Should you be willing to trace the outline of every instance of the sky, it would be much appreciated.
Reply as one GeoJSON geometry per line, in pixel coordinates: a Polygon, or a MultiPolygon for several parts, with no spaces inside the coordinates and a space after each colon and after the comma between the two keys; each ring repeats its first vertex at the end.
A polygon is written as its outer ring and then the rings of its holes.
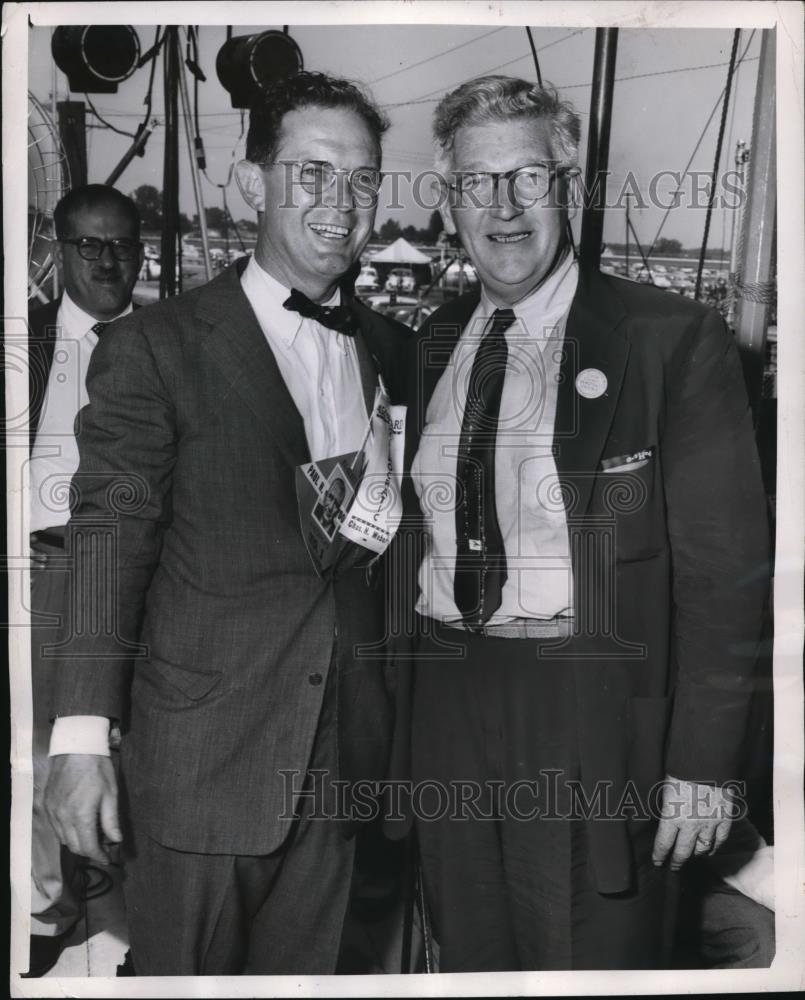
{"type": "MultiPolygon", "coordinates": [[[[650,202],[651,179],[665,171],[683,171],[698,144],[689,169],[706,173],[712,170],[721,111],[719,97],[725,85],[733,35],[732,29],[623,29],[619,31],[610,150],[610,198],[614,200],[626,187],[633,192],[631,221],[645,249],[658,234],[680,240],[685,247],[700,246],[705,218],[704,207],[695,207],[691,183],[684,187],[680,206],[671,210],[660,231],[665,209],[651,205],[635,208],[638,192],[650,202]]],[[[302,50],[305,68],[346,76],[366,84],[392,122],[384,140],[384,170],[426,171],[432,163],[430,120],[438,99],[452,88],[476,75],[497,72],[537,79],[525,27],[486,25],[290,25],[290,33],[302,50]]],[[[227,183],[226,199],[234,219],[253,217],[230,177],[230,166],[244,151],[240,117],[216,75],[215,58],[227,35],[224,25],[200,25],[200,64],[208,80],[199,87],[199,106],[210,181],[202,180],[204,206],[222,206],[222,191],[214,185],[227,183]]],[[[582,118],[581,166],[585,161],[595,29],[531,26],[543,78],[574,103],[582,118]]],[[[733,169],[736,140],[750,141],[761,32],[741,31],[739,54],[746,54],[734,77],[721,161],[722,170],[733,169]]],[[[120,86],[117,94],[91,97],[100,115],[117,127],[132,132],[143,116],[149,69],[144,66],[120,86]]],[[[29,77],[31,92],[49,107],[54,84],[54,67],[50,52],[51,27],[35,27],[30,30],[29,77]]],[[[88,129],[89,181],[103,182],[132,141],[104,127],[88,129]]],[[[135,158],[116,184],[127,194],[145,182],[162,188],[163,129],[160,123],[150,139],[143,159],[135,158]]],[[[416,206],[406,184],[401,187],[403,208],[389,208],[381,197],[376,226],[390,216],[404,225],[424,226],[431,211],[416,206]]],[[[196,211],[184,133],[180,135],[180,209],[191,217],[196,211]]],[[[711,224],[709,247],[729,246],[732,212],[716,208],[711,224]]],[[[604,240],[624,242],[625,215],[623,198],[605,217],[604,240]]],[[[163,109],[161,60],[154,89],[153,116],[162,121],[163,109]]],[[[57,98],[82,99],[82,94],[68,95],[66,76],[55,70],[57,98]]],[[[137,25],[142,52],[149,48],[154,40],[154,27],[137,25]]],[[[655,190],[666,205],[675,184],[665,176],[655,190]]],[[[235,26],[234,34],[248,35],[283,25],[235,26]]],[[[89,113],[88,123],[101,126],[89,113]]]]}

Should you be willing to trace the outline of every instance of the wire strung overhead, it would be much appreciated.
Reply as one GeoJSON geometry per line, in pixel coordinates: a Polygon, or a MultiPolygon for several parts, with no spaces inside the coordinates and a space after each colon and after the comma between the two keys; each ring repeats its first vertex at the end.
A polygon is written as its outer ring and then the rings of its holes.
{"type": "MultiPolygon", "coordinates": [[[[476,73],[471,77],[446,85],[408,101],[380,105],[384,108],[402,107],[413,104],[422,103],[431,103],[431,99],[435,94],[434,101],[440,100],[444,93],[460,85],[475,76],[483,76],[488,75],[515,63],[527,58],[529,54],[522,54],[503,63],[476,73]]],[[[536,49],[535,52],[542,52],[556,45],[564,42],[577,35],[582,34],[585,29],[577,29],[536,49]]]]}
{"type": "MultiPolygon", "coordinates": [[[[722,89],[702,129],[698,139],[683,171],[680,177],[680,185],[676,190],[669,206],[665,209],[664,213],[646,256],[650,258],[665,225],[677,196],[681,193],[681,182],[687,175],[693,161],[704,139],[711,122],[717,111],[726,90],[722,89]]],[[[754,28],[741,55],[737,62],[736,69],[745,62],[752,61],[755,57],[746,60],[746,56],[755,34],[754,28]]]]}
{"type": "Polygon", "coordinates": [[[102,117],[93,104],[88,94],[85,91],[83,95],[92,115],[106,128],[117,134],[134,139],[137,134],[119,128],[113,125],[102,117]]]}
{"type": "Polygon", "coordinates": [[[722,113],[716,145],[715,157],[712,174],[712,178],[705,219],[704,231],[698,266],[694,297],[698,300],[700,296],[703,272],[712,214],[713,204],[723,141],[727,118],[740,33],[740,29],[735,29],[734,34],[730,60],[724,94],[722,113]]]}
{"type": "Polygon", "coordinates": [[[407,65],[368,82],[368,86],[372,86],[395,76],[452,54],[455,52],[490,36],[505,30],[505,28],[497,28],[476,36],[469,40],[441,51],[418,61],[407,65]]]}
{"type": "MultiPolygon", "coordinates": [[[[636,80],[723,67],[728,65],[728,61],[682,67],[637,74],[632,74],[615,78],[615,82],[626,82],[636,80]]],[[[453,86],[459,86],[455,84],[436,91],[432,91],[428,95],[408,101],[380,105],[385,109],[413,106],[413,105],[438,102],[442,97],[433,95],[442,95],[453,86]]],[[[591,86],[591,82],[581,82],[570,84],[556,84],[556,88],[561,92],[571,89],[587,88],[591,86]]],[[[527,53],[498,66],[485,70],[486,75],[529,57],[527,53]]],[[[557,44],[561,41],[565,41],[573,35],[582,33],[580,29],[548,45],[557,44]]],[[[740,59],[739,62],[750,62],[757,61],[758,57],[754,56],[740,59]]],[[[540,47],[537,51],[542,52],[549,45],[540,47]]]]}

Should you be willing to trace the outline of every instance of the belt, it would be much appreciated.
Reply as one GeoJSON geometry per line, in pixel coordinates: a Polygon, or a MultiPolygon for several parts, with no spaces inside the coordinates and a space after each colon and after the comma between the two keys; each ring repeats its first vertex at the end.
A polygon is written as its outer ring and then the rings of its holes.
{"type": "Polygon", "coordinates": [[[64,549],[65,545],[63,530],[56,529],[54,530],[43,530],[32,532],[30,538],[31,544],[39,544],[64,549]]]}
{"type": "Polygon", "coordinates": [[[490,638],[523,639],[545,639],[565,637],[571,635],[573,624],[573,617],[558,617],[549,619],[516,618],[508,622],[496,623],[485,625],[473,625],[458,621],[443,621],[439,623],[446,627],[490,638]]]}

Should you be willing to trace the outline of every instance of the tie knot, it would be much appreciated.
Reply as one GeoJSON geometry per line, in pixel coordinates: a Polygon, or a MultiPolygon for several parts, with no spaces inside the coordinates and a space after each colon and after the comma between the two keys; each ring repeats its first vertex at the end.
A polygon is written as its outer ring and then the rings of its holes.
{"type": "Polygon", "coordinates": [[[515,321],[515,315],[512,309],[507,308],[505,309],[497,309],[492,315],[488,331],[488,333],[494,336],[500,335],[510,328],[515,321]]]}
{"type": "Polygon", "coordinates": [[[91,332],[96,333],[96,336],[100,337],[105,329],[109,324],[108,322],[100,321],[92,325],[91,332]]]}
{"type": "Polygon", "coordinates": [[[352,337],[355,333],[355,319],[352,309],[346,304],[333,307],[322,306],[313,302],[307,296],[296,289],[292,289],[290,295],[283,304],[284,309],[296,312],[305,318],[311,319],[330,329],[352,337]]]}

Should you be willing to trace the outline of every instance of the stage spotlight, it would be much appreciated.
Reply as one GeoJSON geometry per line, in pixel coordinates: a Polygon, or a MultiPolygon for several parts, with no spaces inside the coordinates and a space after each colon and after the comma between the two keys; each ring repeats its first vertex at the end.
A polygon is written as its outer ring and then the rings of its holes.
{"type": "Polygon", "coordinates": [[[59,26],[55,29],[52,40],[52,54],[57,66],[67,75],[71,91],[90,93],[116,93],[119,84],[132,75],[137,67],[140,53],[139,37],[131,26],[117,25],[91,25],[87,26],[59,26]]]}
{"type": "Polygon", "coordinates": [[[237,36],[228,39],[217,54],[216,69],[220,82],[230,94],[232,108],[248,108],[257,93],[277,81],[301,71],[303,67],[303,58],[300,48],[290,36],[280,31],[270,30],[255,35],[237,36]]]}

